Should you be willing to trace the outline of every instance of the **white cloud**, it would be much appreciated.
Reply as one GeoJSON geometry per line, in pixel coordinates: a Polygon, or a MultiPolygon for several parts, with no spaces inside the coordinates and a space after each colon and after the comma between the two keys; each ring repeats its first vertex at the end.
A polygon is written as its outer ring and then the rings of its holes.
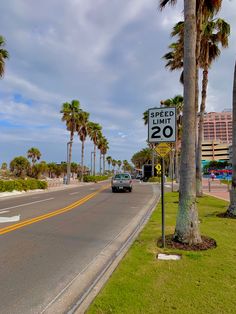
{"type": "MultiPolygon", "coordinates": [[[[89,112],[91,120],[98,122],[103,126],[103,131],[109,142],[110,149],[109,154],[116,159],[128,159],[139,149],[146,146],[147,131],[143,124],[142,113],[149,107],[158,106],[161,100],[182,93],[182,87],[179,83],[179,73],[172,73],[165,69],[162,57],[167,51],[169,44],[174,40],[170,38],[170,31],[174,23],[182,18],[183,1],[178,1],[177,7],[168,7],[160,13],[157,0],[97,0],[95,4],[94,0],[43,0],[32,3],[28,0],[12,0],[0,2],[1,18],[0,23],[1,35],[6,37],[10,58],[6,63],[6,75],[0,83],[0,142],[4,151],[0,156],[0,161],[9,160],[12,156],[23,154],[29,145],[40,146],[44,159],[64,159],[66,145],[69,135],[60,119],[60,107],[63,102],[79,99],[83,109],[89,112]],[[20,101],[15,99],[14,94],[22,95],[20,101]]],[[[234,16],[236,5],[235,1],[224,1],[221,14],[231,25],[231,38],[229,50],[225,50],[209,72],[209,83],[207,103],[207,110],[219,110],[231,106],[232,88],[232,77],[235,54],[234,48],[236,23],[234,16]]],[[[78,140],[74,148],[74,156],[80,160],[80,144],[78,140]]],[[[91,143],[88,141],[87,161],[89,164],[91,143]]]]}

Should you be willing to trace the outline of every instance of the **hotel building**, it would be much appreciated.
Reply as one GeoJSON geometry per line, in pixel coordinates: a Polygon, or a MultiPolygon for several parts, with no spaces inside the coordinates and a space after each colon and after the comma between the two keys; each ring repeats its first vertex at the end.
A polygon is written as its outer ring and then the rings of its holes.
{"type": "Polygon", "coordinates": [[[225,143],[231,143],[232,141],[232,110],[230,109],[226,109],[219,113],[217,112],[212,112],[208,113],[204,116],[203,133],[203,137],[204,141],[208,141],[219,140],[225,143]]]}
{"type": "Polygon", "coordinates": [[[204,117],[203,132],[202,155],[202,160],[203,164],[209,161],[213,160],[218,161],[223,160],[221,161],[229,160],[229,147],[232,142],[232,109],[226,109],[221,112],[213,112],[207,113],[204,117]]]}

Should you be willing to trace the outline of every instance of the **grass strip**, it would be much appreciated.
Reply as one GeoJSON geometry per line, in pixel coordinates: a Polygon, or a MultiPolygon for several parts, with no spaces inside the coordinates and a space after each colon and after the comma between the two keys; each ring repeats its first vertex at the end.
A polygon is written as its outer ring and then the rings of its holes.
{"type": "MultiPolygon", "coordinates": [[[[201,234],[214,238],[217,242],[217,248],[205,251],[172,251],[168,249],[161,249],[156,246],[157,239],[161,236],[161,212],[159,204],[149,221],[105,286],[89,308],[87,313],[92,314],[118,313],[136,314],[179,313],[183,314],[196,313],[221,313],[236,313],[236,299],[235,295],[236,283],[236,247],[235,243],[236,225],[236,220],[216,217],[220,213],[226,211],[228,202],[207,196],[198,199],[199,215],[201,234]],[[182,259],[178,261],[160,261],[156,259],[156,255],[161,252],[176,253],[182,254],[182,259]]],[[[165,201],[166,211],[166,235],[174,232],[175,223],[178,204],[178,193],[166,193],[165,201]]]]}

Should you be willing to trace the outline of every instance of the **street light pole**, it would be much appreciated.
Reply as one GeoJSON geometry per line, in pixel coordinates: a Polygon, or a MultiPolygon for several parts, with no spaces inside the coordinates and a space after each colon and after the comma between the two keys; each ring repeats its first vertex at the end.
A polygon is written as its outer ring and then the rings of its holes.
{"type": "Polygon", "coordinates": [[[71,172],[70,169],[71,171],[71,166],[69,158],[69,145],[72,145],[73,141],[69,141],[68,143],[67,141],[67,177],[66,184],[70,184],[70,176],[71,172]]]}

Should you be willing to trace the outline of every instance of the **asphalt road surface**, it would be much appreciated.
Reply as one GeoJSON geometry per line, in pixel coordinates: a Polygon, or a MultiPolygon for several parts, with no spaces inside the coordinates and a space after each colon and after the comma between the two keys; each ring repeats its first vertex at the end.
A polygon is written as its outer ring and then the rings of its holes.
{"type": "Polygon", "coordinates": [[[92,261],[94,257],[106,247],[121,231],[146,205],[153,196],[154,192],[153,185],[136,182],[132,192],[112,193],[110,186],[104,183],[72,188],[64,190],[34,194],[0,200],[0,314],[14,314],[43,313],[52,300],[92,261]]]}

